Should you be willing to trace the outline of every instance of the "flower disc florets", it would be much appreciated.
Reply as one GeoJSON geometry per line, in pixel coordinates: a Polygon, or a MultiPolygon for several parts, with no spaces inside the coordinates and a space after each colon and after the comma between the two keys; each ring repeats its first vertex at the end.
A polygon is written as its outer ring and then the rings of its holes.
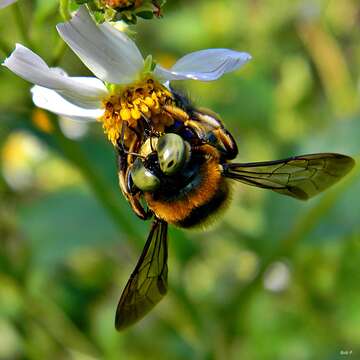
{"type": "Polygon", "coordinates": [[[146,122],[151,123],[152,130],[159,132],[163,132],[165,127],[171,125],[172,119],[163,109],[165,105],[174,105],[174,98],[170,91],[163,85],[151,78],[149,78],[138,83],[133,84],[122,89],[114,86],[109,97],[103,101],[105,111],[103,116],[98,120],[102,121],[104,132],[115,146],[123,133],[123,139],[126,145],[130,141],[133,135],[141,134],[146,122]]]}

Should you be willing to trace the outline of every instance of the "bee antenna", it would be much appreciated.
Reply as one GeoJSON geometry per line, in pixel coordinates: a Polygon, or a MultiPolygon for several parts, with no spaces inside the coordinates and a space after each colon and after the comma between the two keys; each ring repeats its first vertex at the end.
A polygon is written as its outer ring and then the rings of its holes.
{"type": "Polygon", "coordinates": [[[145,121],[147,126],[151,127],[151,123],[149,118],[143,113],[141,111],[141,116],[145,121]]]}
{"type": "Polygon", "coordinates": [[[141,113],[142,118],[145,120],[146,127],[145,128],[145,132],[148,137],[154,137],[158,136],[157,132],[154,129],[151,123],[151,119],[148,118],[145,114],[141,113]]]}
{"type": "Polygon", "coordinates": [[[131,155],[135,157],[139,157],[145,160],[146,158],[145,156],[138,153],[133,152],[125,151],[126,154],[131,155]]]}

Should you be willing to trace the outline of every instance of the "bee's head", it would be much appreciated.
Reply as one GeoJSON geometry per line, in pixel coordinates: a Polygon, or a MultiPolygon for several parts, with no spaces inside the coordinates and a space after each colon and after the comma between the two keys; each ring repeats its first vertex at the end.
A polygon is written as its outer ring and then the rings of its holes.
{"type": "Polygon", "coordinates": [[[174,133],[168,133],[158,138],[155,151],[150,153],[144,160],[139,157],[135,160],[131,169],[131,177],[133,182],[137,188],[145,192],[157,190],[161,184],[161,180],[166,177],[171,177],[176,176],[184,167],[190,156],[190,145],[182,139],[182,137],[174,133]]]}

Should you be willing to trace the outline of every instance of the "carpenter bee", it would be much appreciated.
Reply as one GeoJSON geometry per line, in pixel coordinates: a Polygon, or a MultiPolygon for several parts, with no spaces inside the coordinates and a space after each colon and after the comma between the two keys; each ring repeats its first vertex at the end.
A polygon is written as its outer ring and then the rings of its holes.
{"type": "Polygon", "coordinates": [[[270,190],[302,200],[307,200],[328,188],[349,172],[354,165],[354,160],[347,156],[334,153],[323,153],[295,156],[280,160],[250,163],[240,163],[232,162],[238,154],[236,142],[217,115],[210,111],[193,107],[185,97],[174,92],[174,104],[162,106],[162,115],[173,120],[167,121],[161,132],[157,130],[151,119],[143,118],[141,129],[134,129],[134,140],[125,149],[124,142],[120,140],[118,144],[119,174],[120,187],[135,213],[143,220],[153,218],[153,223],[142,254],[121,296],[117,309],[115,323],[116,328],[120,330],[136,322],[152,309],[166,295],[168,270],[167,263],[167,235],[168,223],[183,228],[196,227],[208,221],[216,212],[227,204],[229,197],[229,184],[234,180],[245,184],[270,190]]]}

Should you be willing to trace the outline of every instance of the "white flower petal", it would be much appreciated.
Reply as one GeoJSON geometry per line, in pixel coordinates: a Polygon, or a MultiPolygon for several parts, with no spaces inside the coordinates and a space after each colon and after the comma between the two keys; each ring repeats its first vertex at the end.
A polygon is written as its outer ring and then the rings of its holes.
{"type": "Polygon", "coordinates": [[[7,67],[16,74],[30,82],[48,88],[55,90],[68,100],[80,106],[87,108],[99,108],[101,99],[107,95],[107,90],[103,83],[98,79],[92,78],[69,77],[63,70],[56,68],[51,69],[47,65],[40,57],[24,46],[17,44],[16,48],[9,58],[6,59],[2,65],[7,67]]]}
{"type": "Polygon", "coordinates": [[[0,0],[0,9],[1,9],[17,1],[18,0],[0,0]]]}
{"type": "Polygon", "coordinates": [[[69,117],[76,120],[85,121],[94,121],[103,115],[104,110],[99,108],[100,109],[88,109],[79,107],[68,101],[58,94],[56,91],[36,85],[31,90],[33,97],[33,101],[36,106],[50,111],[59,115],[69,117]]]}
{"type": "Polygon", "coordinates": [[[112,83],[123,84],[132,82],[138,73],[143,69],[144,63],[143,57],[134,42],[124,33],[105,23],[98,25],[93,21],[84,6],[81,6],[79,10],[69,22],[58,24],[56,28],[63,39],[80,58],[87,67],[100,79],[112,83]]]}
{"type": "Polygon", "coordinates": [[[155,70],[155,74],[164,81],[169,80],[182,80],[189,79],[205,81],[210,81],[218,79],[224,74],[235,70],[239,68],[251,59],[251,57],[248,53],[235,51],[228,49],[207,49],[188,54],[178,60],[172,68],[168,70],[158,65],[155,70]]]}

